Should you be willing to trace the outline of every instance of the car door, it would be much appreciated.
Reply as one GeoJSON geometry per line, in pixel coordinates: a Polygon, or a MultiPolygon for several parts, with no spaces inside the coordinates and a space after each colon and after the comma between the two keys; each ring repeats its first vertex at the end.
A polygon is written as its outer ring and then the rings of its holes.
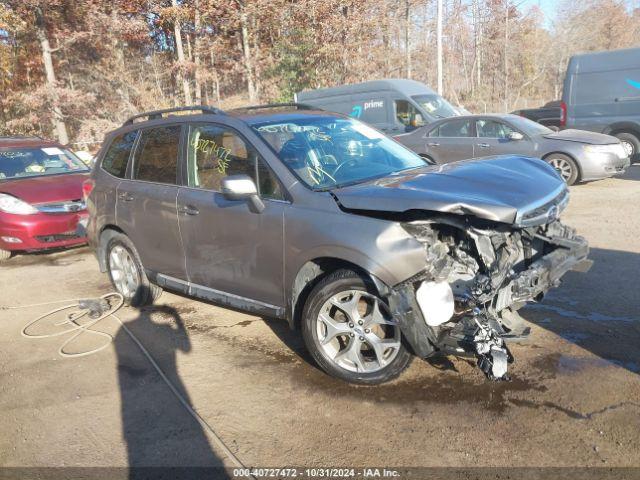
{"type": "Polygon", "coordinates": [[[449,120],[441,123],[436,127],[428,131],[424,138],[426,155],[433,159],[438,164],[443,164],[456,161],[473,158],[474,147],[475,139],[472,135],[472,122],[467,118],[449,120]]]}
{"type": "Polygon", "coordinates": [[[509,154],[526,155],[534,155],[535,151],[534,145],[530,138],[512,126],[503,121],[490,118],[483,118],[475,120],[476,140],[474,147],[474,158],[497,155],[509,154]],[[520,139],[511,139],[511,133],[518,133],[523,137],[520,139]]]}
{"type": "Polygon", "coordinates": [[[118,225],[129,237],[135,245],[145,269],[180,279],[186,279],[185,259],[179,229],[176,202],[178,191],[178,161],[181,133],[181,125],[162,125],[141,130],[137,142],[127,178],[123,179],[117,187],[116,216],[118,225]]]}
{"type": "Polygon", "coordinates": [[[186,264],[189,281],[208,290],[196,294],[217,299],[221,294],[247,299],[271,307],[284,306],[283,281],[283,242],[284,212],[288,203],[284,199],[282,187],[255,148],[237,131],[227,126],[211,123],[189,125],[185,171],[185,185],[181,187],[178,196],[179,224],[186,255],[186,264]],[[256,183],[266,209],[259,213],[251,211],[246,201],[228,200],[221,193],[221,181],[225,176],[239,174],[249,175],[256,183]]]}

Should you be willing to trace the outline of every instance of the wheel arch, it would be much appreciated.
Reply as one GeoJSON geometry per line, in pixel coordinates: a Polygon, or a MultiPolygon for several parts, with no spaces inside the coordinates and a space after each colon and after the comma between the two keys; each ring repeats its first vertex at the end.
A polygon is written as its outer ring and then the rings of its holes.
{"type": "Polygon", "coordinates": [[[628,133],[634,135],[640,142],[640,125],[632,122],[619,122],[608,126],[604,129],[603,133],[610,135],[613,135],[621,133],[628,133]]]}
{"type": "Polygon", "coordinates": [[[102,228],[98,237],[98,244],[96,250],[96,255],[98,260],[100,271],[104,274],[107,270],[106,247],[110,239],[114,237],[117,234],[127,235],[120,227],[112,224],[107,224],[102,228]]]}
{"type": "Polygon", "coordinates": [[[556,150],[558,151],[553,151],[548,153],[543,156],[542,159],[546,161],[549,157],[555,154],[558,154],[563,155],[570,158],[576,164],[578,171],[578,175],[576,179],[576,183],[577,183],[582,179],[583,175],[582,168],[579,162],[575,157],[575,156],[571,154],[564,151],[556,150]]]}
{"type": "Polygon", "coordinates": [[[370,272],[358,265],[346,259],[337,257],[326,256],[314,258],[305,262],[298,271],[293,280],[289,293],[289,299],[287,307],[287,319],[291,328],[295,329],[299,328],[304,307],[310,293],[320,280],[332,273],[338,270],[344,269],[351,270],[358,274],[364,282],[372,286],[380,295],[384,295],[386,291],[389,287],[382,281],[370,272]]]}

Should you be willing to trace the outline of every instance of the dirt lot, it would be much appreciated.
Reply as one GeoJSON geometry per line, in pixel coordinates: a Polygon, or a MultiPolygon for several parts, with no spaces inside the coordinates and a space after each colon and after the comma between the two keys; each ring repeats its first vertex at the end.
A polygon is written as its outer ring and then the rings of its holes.
{"type": "MultiPolygon", "coordinates": [[[[640,466],[640,216],[640,166],[632,167],[624,177],[572,187],[572,201],[563,218],[589,239],[595,264],[589,274],[569,273],[563,285],[548,296],[542,304],[525,308],[522,315],[532,323],[532,340],[514,347],[513,382],[490,384],[474,366],[460,359],[436,362],[416,361],[400,379],[379,387],[353,387],[327,377],[311,365],[299,338],[281,321],[268,321],[164,292],[157,305],[141,312],[129,308],[119,311],[123,319],[202,418],[213,427],[245,465],[264,466],[605,466],[640,466]]],[[[230,463],[206,431],[190,416],[115,319],[104,319],[99,328],[114,335],[113,344],[94,355],[68,359],[56,354],[65,337],[36,340],[22,338],[19,331],[28,320],[54,307],[48,306],[0,310],[0,466],[210,466],[230,463]]],[[[0,306],[5,307],[101,295],[111,290],[107,277],[99,272],[90,250],[83,248],[60,253],[16,256],[0,268],[0,306]]],[[[85,337],[68,347],[77,351],[100,346],[105,338],[85,337]]]]}

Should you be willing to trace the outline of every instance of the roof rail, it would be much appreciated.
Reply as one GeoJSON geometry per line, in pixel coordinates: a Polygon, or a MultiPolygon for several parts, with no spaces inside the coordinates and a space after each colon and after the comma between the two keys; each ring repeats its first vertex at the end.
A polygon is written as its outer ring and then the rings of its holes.
{"type": "Polygon", "coordinates": [[[128,118],[123,124],[124,125],[133,124],[135,119],[146,117],[150,120],[159,119],[163,117],[161,115],[175,112],[192,111],[201,111],[202,113],[217,114],[225,114],[224,111],[215,107],[207,106],[188,106],[184,107],[178,107],[165,109],[146,112],[134,115],[128,118]]]}
{"type": "Polygon", "coordinates": [[[285,107],[295,107],[299,110],[321,110],[320,108],[309,105],[308,104],[292,102],[288,102],[284,103],[276,103],[260,105],[241,107],[235,108],[231,111],[254,110],[285,107]]]}

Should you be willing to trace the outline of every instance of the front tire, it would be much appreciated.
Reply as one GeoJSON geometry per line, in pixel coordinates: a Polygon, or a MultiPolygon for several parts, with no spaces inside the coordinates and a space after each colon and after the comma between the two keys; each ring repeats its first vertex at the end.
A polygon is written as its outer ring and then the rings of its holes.
{"type": "Polygon", "coordinates": [[[553,153],[545,159],[551,166],[555,168],[559,175],[560,175],[567,185],[573,185],[579,179],[579,169],[575,161],[570,157],[566,155],[558,153],[553,153]]]}
{"type": "Polygon", "coordinates": [[[156,285],[150,283],[145,273],[137,251],[129,238],[122,234],[116,234],[109,239],[106,249],[106,261],[110,280],[116,291],[122,295],[126,304],[136,307],[152,304],[162,293],[162,289],[156,285]]]}
{"type": "Polygon", "coordinates": [[[620,140],[624,148],[630,159],[631,163],[633,163],[638,160],[638,155],[640,151],[640,139],[631,133],[622,132],[613,135],[620,140]]]}
{"type": "Polygon", "coordinates": [[[391,315],[384,301],[378,297],[374,289],[367,285],[359,275],[350,270],[339,270],[329,275],[319,282],[308,296],[303,313],[302,332],[306,347],[320,368],[331,375],[351,383],[368,384],[379,384],[395,378],[410,365],[412,356],[403,344],[399,325],[391,315]]]}

